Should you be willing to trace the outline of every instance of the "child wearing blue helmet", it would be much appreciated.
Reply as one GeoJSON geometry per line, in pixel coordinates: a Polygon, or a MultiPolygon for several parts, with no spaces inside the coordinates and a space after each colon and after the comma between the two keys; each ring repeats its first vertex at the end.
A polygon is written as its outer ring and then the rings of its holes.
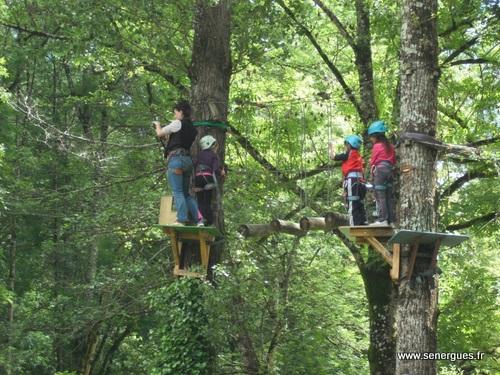
{"type": "Polygon", "coordinates": [[[348,213],[350,226],[367,224],[366,214],[364,204],[364,200],[366,193],[366,187],[364,181],[363,171],[364,163],[359,151],[362,144],[362,139],[356,135],[350,135],[344,140],[345,152],[336,154],[333,153],[333,143],[329,141],[329,154],[331,159],[337,161],[342,161],[342,172],[344,179],[344,197],[348,213]]]}
{"type": "Polygon", "coordinates": [[[373,179],[374,193],[377,206],[377,220],[370,225],[389,225],[394,222],[393,193],[392,188],[393,174],[393,170],[396,160],[394,146],[388,140],[385,135],[387,128],[384,121],[379,120],[372,123],[368,129],[368,133],[370,140],[373,144],[372,152],[370,161],[371,173],[373,179]]]}

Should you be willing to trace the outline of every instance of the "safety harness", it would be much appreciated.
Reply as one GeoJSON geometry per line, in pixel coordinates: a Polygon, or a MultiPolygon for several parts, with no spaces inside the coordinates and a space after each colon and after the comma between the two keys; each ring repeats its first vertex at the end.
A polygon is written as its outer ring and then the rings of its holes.
{"type": "Polygon", "coordinates": [[[199,187],[194,188],[195,191],[200,191],[204,190],[207,191],[215,189],[217,189],[217,179],[215,174],[210,167],[204,164],[201,163],[196,166],[195,172],[195,176],[203,176],[201,177],[212,176],[214,181],[215,182],[209,182],[205,184],[203,188],[199,188],[199,187]]]}

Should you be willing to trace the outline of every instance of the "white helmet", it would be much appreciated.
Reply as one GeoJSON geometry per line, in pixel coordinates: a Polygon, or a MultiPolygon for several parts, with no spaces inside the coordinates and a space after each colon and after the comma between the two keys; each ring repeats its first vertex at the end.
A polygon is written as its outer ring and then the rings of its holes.
{"type": "Polygon", "coordinates": [[[216,142],[216,140],[213,136],[209,135],[206,135],[201,138],[199,142],[201,149],[204,150],[210,149],[216,142]]]}

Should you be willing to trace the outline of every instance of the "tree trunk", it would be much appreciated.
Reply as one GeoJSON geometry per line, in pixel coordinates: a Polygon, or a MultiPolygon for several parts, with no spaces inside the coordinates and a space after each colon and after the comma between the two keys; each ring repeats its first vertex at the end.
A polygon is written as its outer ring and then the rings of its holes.
{"type": "MultiPolygon", "coordinates": [[[[230,0],[222,0],[212,6],[205,1],[200,0],[196,2],[194,25],[194,38],[190,71],[191,87],[191,103],[193,107],[193,119],[198,121],[205,120],[215,120],[223,122],[227,121],[231,68],[230,33],[230,0]]],[[[213,127],[198,127],[198,136],[191,149],[194,160],[200,150],[198,140],[205,135],[210,134],[216,138],[218,146],[217,151],[222,164],[224,163],[225,151],[225,140],[226,134],[224,129],[213,127]]],[[[214,225],[224,234],[224,216],[222,207],[223,191],[223,180],[219,178],[216,191],[212,198],[212,207],[214,215],[214,225]]],[[[183,252],[183,263],[186,268],[199,258],[197,247],[190,244],[183,252]]],[[[210,268],[218,261],[222,252],[222,246],[216,244],[211,246],[210,260],[209,264],[210,268]]]]}
{"type": "MultiPolygon", "coordinates": [[[[17,238],[17,221],[15,217],[12,220],[12,227],[10,235],[10,243],[8,257],[8,290],[13,293],[12,299],[14,298],[16,275],[17,238]]],[[[14,299],[8,302],[7,307],[7,320],[8,324],[6,342],[7,340],[7,363],[5,369],[7,375],[12,375],[12,360],[13,346],[11,341],[14,336],[14,299]]]]}
{"type": "MultiPolygon", "coordinates": [[[[417,132],[434,135],[436,130],[437,104],[437,88],[439,72],[437,61],[438,50],[436,24],[437,0],[422,0],[417,2],[410,0],[404,0],[402,6],[401,53],[401,95],[400,132],[417,132]]],[[[403,279],[399,285],[396,317],[397,325],[396,353],[413,352],[420,353],[436,351],[437,285],[434,278],[426,278],[420,283],[405,278],[409,267],[409,247],[403,246],[401,268],[403,279]]],[[[437,225],[434,201],[435,197],[436,175],[435,167],[436,151],[422,144],[407,141],[399,150],[401,170],[400,181],[400,227],[415,230],[435,231],[437,225]]],[[[419,360],[406,361],[396,358],[396,375],[410,374],[429,375],[436,374],[436,362],[419,360]]],[[[429,259],[417,257],[413,275],[429,267],[429,259]]]]}
{"type": "MultiPolygon", "coordinates": [[[[214,6],[208,5],[206,1],[200,0],[196,4],[194,27],[195,32],[190,73],[191,83],[191,102],[193,106],[193,116],[195,120],[215,120],[226,122],[227,120],[231,70],[230,34],[230,0],[221,0],[214,6]]],[[[205,135],[210,134],[216,138],[218,146],[218,154],[222,164],[225,156],[225,130],[220,128],[203,127],[198,129],[198,140],[205,135]]],[[[214,208],[214,223],[219,230],[224,231],[224,218],[222,206],[223,186],[223,181],[219,181],[217,197],[212,203],[214,208]]],[[[198,142],[193,145],[192,153],[195,157],[199,151],[198,142]]]]}
{"type": "Polygon", "coordinates": [[[395,290],[394,285],[388,276],[389,272],[387,265],[382,266],[379,255],[374,255],[374,259],[370,259],[364,267],[362,272],[369,308],[370,330],[370,342],[368,355],[371,375],[393,375],[395,370],[395,349],[394,330],[395,290]]]}
{"type": "Polygon", "coordinates": [[[358,71],[358,79],[361,99],[360,104],[363,116],[363,121],[367,124],[377,119],[378,115],[378,111],[375,99],[375,95],[373,75],[370,26],[369,15],[369,10],[365,0],[355,0],[357,20],[356,43],[355,49],[356,67],[358,71]]]}

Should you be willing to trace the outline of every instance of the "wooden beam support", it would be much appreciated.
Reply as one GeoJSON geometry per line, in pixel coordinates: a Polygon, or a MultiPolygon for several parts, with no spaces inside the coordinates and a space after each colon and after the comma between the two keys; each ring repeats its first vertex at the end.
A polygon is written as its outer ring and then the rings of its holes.
{"type": "Polygon", "coordinates": [[[207,242],[207,241],[201,238],[199,242],[200,246],[200,252],[201,262],[207,273],[208,271],[208,267],[210,251],[210,246],[207,242]]]}
{"type": "Polygon", "coordinates": [[[181,264],[180,263],[183,240],[194,240],[199,242],[199,245],[201,262],[206,272],[208,271],[211,243],[215,240],[215,235],[211,232],[207,232],[200,229],[197,233],[186,231],[186,228],[179,229],[172,227],[164,227],[163,230],[170,238],[174,262],[175,264],[173,274],[177,276],[199,277],[203,278],[205,276],[198,273],[189,271],[181,268],[181,264]]]}
{"type": "Polygon", "coordinates": [[[396,283],[399,282],[400,264],[400,256],[401,246],[402,245],[394,243],[392,247],[392,265],[390,273],[390,278],[391,276],[392,281],[396,283]]]}
{"type": "Polygon", "coordinates": [[[180,266],[180,252],[179,245],[176,233],[174,230],[168,228],[164,228],[164,232],[170,237],[171,241],[171,245],[172,251],[175,267],[179,268],[180,266]]]}
{"type": "Polygon", "coordinates": [[[366,241],[368,241],[371,246],[381,255],[388,264],[392,266],[393,262],[392,255],[386,248],[383,244],[379,242],[377,238],[373,237],[369,236],[371,237],[365,237],[366,241]]]}

